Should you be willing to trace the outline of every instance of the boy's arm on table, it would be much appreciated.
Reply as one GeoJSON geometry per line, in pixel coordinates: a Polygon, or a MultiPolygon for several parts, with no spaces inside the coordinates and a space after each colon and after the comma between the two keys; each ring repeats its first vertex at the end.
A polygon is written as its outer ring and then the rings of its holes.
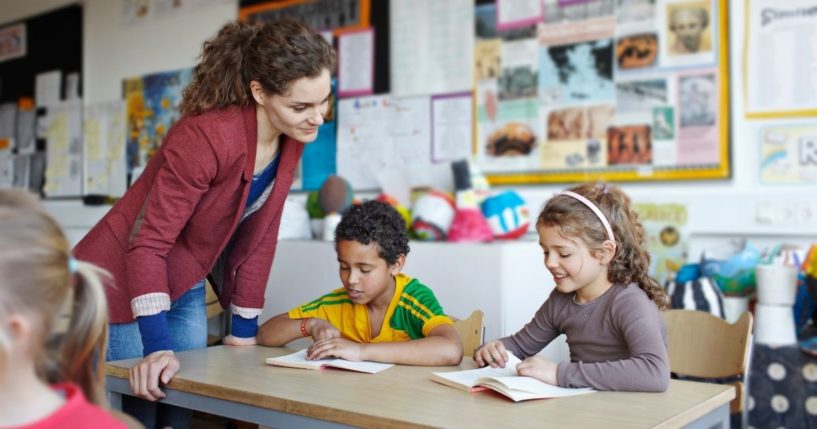
{"type": "Polygon", "coordinates": [[[460,363],[463,355],[462,346],[459,336],[452,324],[444,324],[433,328],[426,337],[408,341],[376,343],[358,343],[340,338],[332,338],[315,342],[309,349],[308,358],[313,359],[320,359],[326,357],[337,357],[357,361],[361,360],[410,365],[436,366],[455,365],[460,363]]]}
{"type": "Polygon", "coordinates": [[[453,325],[443,324],[432,329],[427,337],[404,342],[384,343],[371,343],[365,345],[364,360],[386,362],[399,364],[435,366],[450,365],[457,365],[461,362],[463,355],[462,343],[453,325]]]}
{"type": "Polygon", "coordinates": [[[316,340],[327,338],[333,338],[340,337],[340,332],[328,322],[322,319],[313,317],[301,319],[293,319],[289,317],[288,313],[281,313],[271,318],[260,327],[257,336],[257,343],[261,345],[274,347],[283,346],[290,342],[305,336],[301,329],[301,323],[309,336],[316,340]]]}

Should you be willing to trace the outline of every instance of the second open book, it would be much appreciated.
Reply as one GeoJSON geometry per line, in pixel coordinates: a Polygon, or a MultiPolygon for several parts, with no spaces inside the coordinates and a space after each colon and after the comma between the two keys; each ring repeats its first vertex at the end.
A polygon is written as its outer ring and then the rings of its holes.
{"type": "Polygon", "coordinates": [[[533,399],[564,397],[593,392],[592,388],[563,388],[545,383],[531,377],[519,376],[515,367],[522,361],[509,352],[509,358],[505,368],[493,368],[489,366],[477,369],[451,372],[432,372],[432,380],[448,386],[468,391],[476,391],[491,389],[506,396],[516,402],[533,399]]]}
{"type": "Polygon", "coordinates": [[[343,359],[334,359],[306,360],[307,348],[295,353],[287,355],[267,358],[266,363],[271,365],[307,369],[320,369],[324,367],[330,367],[374,374],[389,368],[394,364],[365,361],[350,361],[343,359]]]}

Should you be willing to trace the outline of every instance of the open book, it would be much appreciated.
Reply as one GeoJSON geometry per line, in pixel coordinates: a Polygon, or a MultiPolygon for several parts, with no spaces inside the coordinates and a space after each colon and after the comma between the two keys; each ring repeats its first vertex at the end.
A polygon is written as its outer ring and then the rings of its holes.
{"type": "Polygon", "coordinates": [[[267,358],[266,364],[278,366],[307,369],[320,369],[324,367],[332,367],[373,374],[392,367],[395,364],[365,361],[350,361],[343,359],[333,359],[307,360],[307,348],[295,353],[287,355],[267,358]]]}
{"type": "Polygon", "coordinates": [[[435,381],[448,386],[472,392],[491,389],[506,396],[516,402],[533,399],[564,397],[593,392],[592,388],[563,388],[545,383],[531,377],[519,376],[515,367],[522,361],[509,352],[509,358],[505,368],[493,368],[489,366],[477,369],[451,372],[433,372],[431,378],[435,381]]]}

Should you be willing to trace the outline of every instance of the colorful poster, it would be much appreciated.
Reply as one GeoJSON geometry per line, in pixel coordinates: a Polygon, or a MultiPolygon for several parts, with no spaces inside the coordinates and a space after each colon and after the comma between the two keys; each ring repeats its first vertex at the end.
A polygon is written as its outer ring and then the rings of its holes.
{"type": "Polygon", "coordinates": [[[192,68],[153,74],[124,80],[127,126],[127,171],[131,176],[131,181],[135,180],[147,164],[149,160],[156,152],[173,123],[181,117],[178,109],[182,99],[182,91],[191,80],[192,68]]]}
{"type": "Polygon", "coordinates": [[[649,273],[654,278],[663,286],[667,280],[673,279],[680,267],[686,263],[689,244],[689,236],[687,231],[688,213],[686,206],[682,204],[668,203],[664,204],[646,203],[638,203],[633,205],[645,230],[647,237],[647,249],[651,257],[649,273]]]}
{"type": "Polygon", "coordinates": [[[780,126],[766,127],[760,130],[760,151],[759,160],[760,182],[767,184],[817,184],[817,125],[801,125],[799,126],[780,126]]]}

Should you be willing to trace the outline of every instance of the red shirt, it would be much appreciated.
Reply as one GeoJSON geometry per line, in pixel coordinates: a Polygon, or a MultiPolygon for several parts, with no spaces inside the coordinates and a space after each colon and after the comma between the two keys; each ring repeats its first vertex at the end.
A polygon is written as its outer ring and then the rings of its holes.
{"type": "Polygon", "coordinates": [[[133,298],[150,293],[166,293],[174,301],[207,275],[231,239],[235,235],[221,278],[208,277],[220,292],[220,302],[225,309],[231,303],[244,308],[263,309],[265,289],[273,260],[284,202],[292,184],[294,172],[303,150],[303,144],[287,137],[281,139],[279,168],[270,196],[260,209],[242,222],[241,217],[252,180],[257,145],[257,122],[255,104],[242,108],[234,107],[193,116],[185,116],[172,126],[159,151],[150,161],[142,174],[127,192],[74,248],[75,258],[97,264],[112,274],[114,284],[106,288],[111,323],[128,323],[134,320],[130,304],[133,298]]]}
{"type": "Polygon", "coordinates": [[[77,385],[70,384],[57,384],[52,386],[52,390],[64,392],[66,401],[60,408],[50,415],[32,424],[16,427],[18,429],[37,429],[68,428],[97,429],[127,429],[126,425],[99,407],[88,402],[77,385]]]}

